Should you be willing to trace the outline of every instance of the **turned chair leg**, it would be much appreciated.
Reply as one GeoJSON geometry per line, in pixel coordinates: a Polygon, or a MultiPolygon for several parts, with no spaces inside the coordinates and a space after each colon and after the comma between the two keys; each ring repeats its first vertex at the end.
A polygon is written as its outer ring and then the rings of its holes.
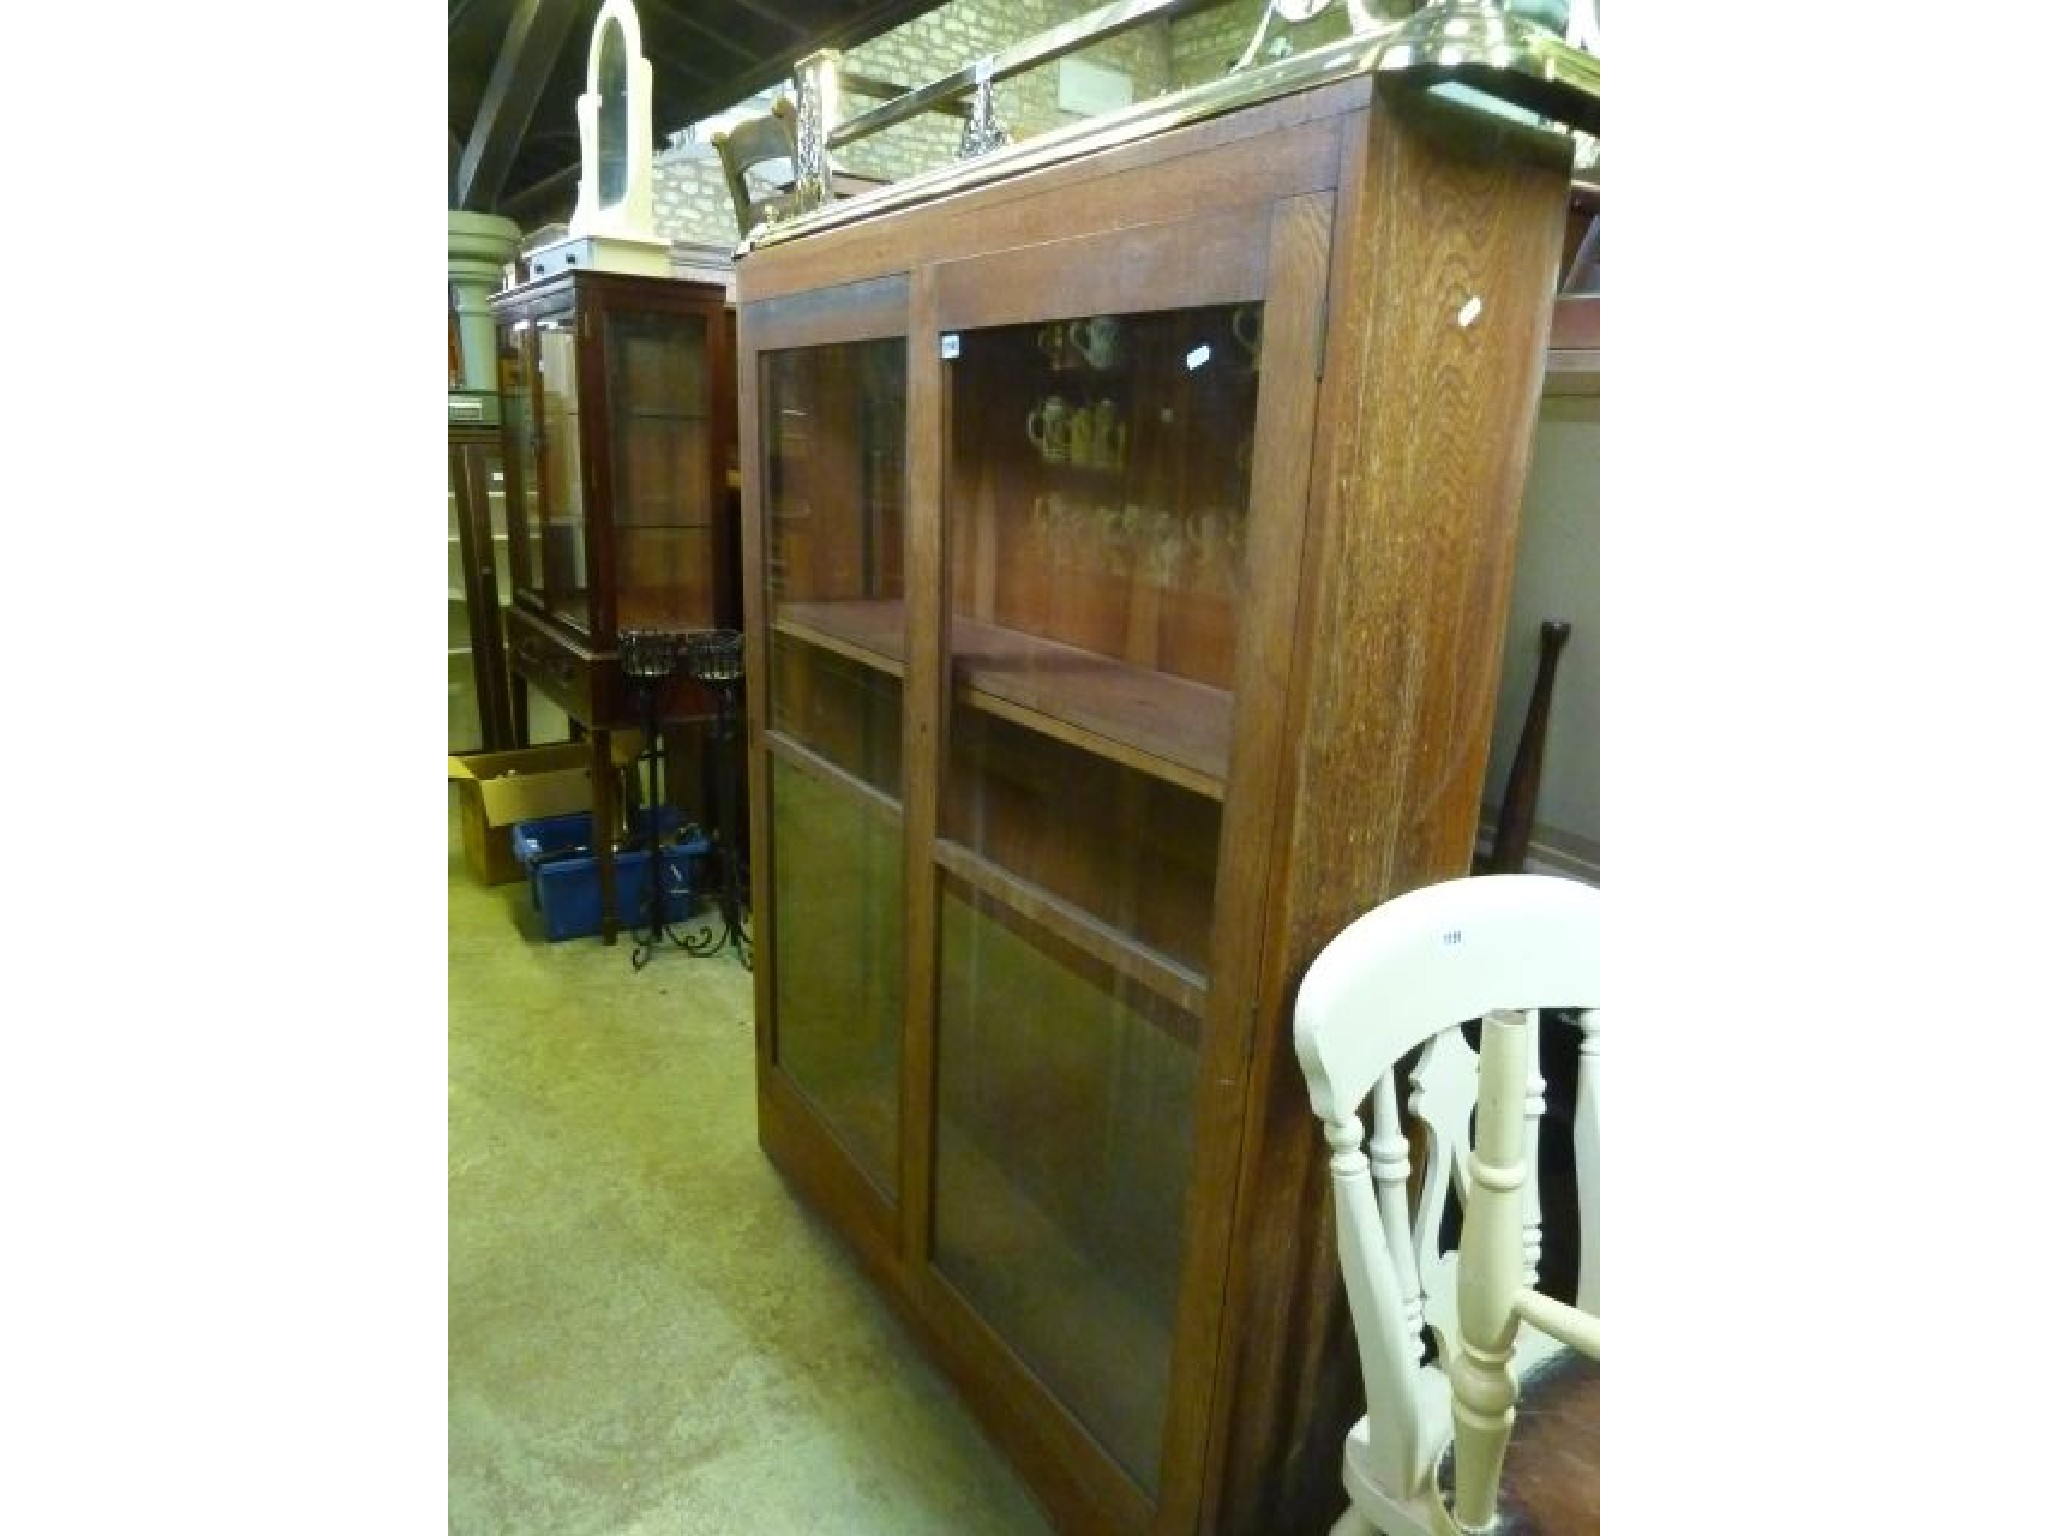
{"type": "Polygon", "coordinates": [[[1523,1152],[1529,1026],[1525,1015],[1514,1011],[1495,1011],[1484,1019],[1473,1150],[1458,1260],[1459,1344],[1447,1372],[1451,1384],[1456,1471],[1453,1514],[1460,1527],[1485,1529],[1495,1518],[1501,1472],[1519,1388],[1510,1366],[1517,1326],[1514,1300],[1523,1287],[1522,1188],[1528,1177],[1523,1152]]]}

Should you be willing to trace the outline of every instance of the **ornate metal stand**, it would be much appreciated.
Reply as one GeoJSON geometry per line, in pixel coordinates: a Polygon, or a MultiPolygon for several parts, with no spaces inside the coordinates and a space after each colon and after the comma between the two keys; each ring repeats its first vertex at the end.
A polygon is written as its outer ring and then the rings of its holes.
{"type": "Polygon", "coordinates": [[[625,630],[619,636],[621,668],[632,683],[641,705],[643,737],[648,779],[647,804],[642,813],[644,827],[630,841],[645,848],[647,856],[641,908],[646,930],[635,924],[632,966],[637,972],[665,938],[687,949],[689,936],[670,928],[661,813],[664,807],[663,752],[657,705],[662,683],[676,672],[683,635],[659,630],[625,630]]]}
{"type": "Polygon", "coordinates": [[[751,935],[747,932],[746,887],[742,863],[746,846],[742,828],[737,827],[739,804],[737,777],[739,750],[736,731],[737,697],[744,674],[743,635],[731,630],[694,631],[683,636],[688,674],[714,691],[717,707],[713,739],[711,838],[719,874],[718,924],[706,915],[701,930],[679,941],[688,953],[704,957],[722,952],[729,944],[745,967],[751,969],[751,935]]]}

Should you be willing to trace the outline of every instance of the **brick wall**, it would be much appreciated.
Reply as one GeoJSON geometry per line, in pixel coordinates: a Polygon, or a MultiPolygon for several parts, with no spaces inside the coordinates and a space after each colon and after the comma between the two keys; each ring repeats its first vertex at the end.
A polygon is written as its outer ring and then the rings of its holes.
{"type": "MultiPolygon", "coordinates": [[[[1172,67],[1178,89],[1219,78],[1241,55],[1255,34],[1266,0],[1230,0],[1225,3],[1170,23],[1172,67]]],[[[1281,55],[1276,50],[1301,52],[1349,34],[1347,11],[1341,0],[1313,19],[1295,28],[1279,21],[1269,30],[1260,63],[1281,55]]]]}
{"type": "MultiPolygon", "coordinates": [[[[1102,0],[956,0],[843,54],[843,69],[913,88],[957,71],[975,60],[1097,8],[1102,0]]],[[[1266,0],[1228,0],[1184,18],[1148,24],[1069,56],[1121,72],[1131,80],[1134,102],[1218,78],[1240,56],[1256,28],[1266,0]]],[[[732,245],[738,233],[719,163],[708,140],[662,151],[655,156],[654,225],[664,239],[732,245]]],[[[959,118],[927,113],[847,146],[838,159],[845,170],[894,181],[955,159],[963,125],[959,118]]],[[[1057,61],[999,83],[994,90],[998,118],[1017,140],[1032,137],[1081,118],[1058,106],[1059,67],[1057,61]]],[[[1345,6],[1338,4],[1300,28],[1277,26],[1269,37],[1268,58],[1276,43],[1299,52],[1345,33],[1345,6]]],[[[849,94],[844,107],[849,116],[880,103],[849,94]]]]}
{"type": "Polygon", "coordinates": [[[716,152],[708,141],[656,153],[653,187],[653,221],[657,235],[667,240],[732,246],[738,239],[730,200],[716,152]]]}
{"type": "MultiPolygon", "coordinates": [[[[981,57],[1092,10],[1101,0],[957,0],[843,54],[843,69],[914,87],[956,71],[981,57]]],[[[663,151],[655,157],[654,218],[657,232],[666,239],[734,244],[738,236],[729,198],[713,147],[707,142],[663,151]]],[[[894,180],[954,159],[964,123],[956,117],[925,114],[850,145],[838,158],[847,171],[894,180]]],[[[1132,79],[1134,101],[1174,89],[1167,23],[1150,24],[1071,56],[1120,71],[1132,79]]],[[[996,85],[997,116],[1015,138],[1029,137],[1078,118],[1057,106],[1058,70],[1054,63],[996,85]]],[[[849,116],[879,103],[849,95],[844,106],[849,116]]]]}
{"type": "MultiPolygon", "coordinates": [[[[913,86],[949,74],[996,50],[1031,37],[1096,8],[1090,0],[959,0],[846,53],[844,68],[913,86]]],[[[841,157],[848,170],[896,180],[955,158],[963,125],[959,119],[926,114],[848,146],[841,157]]],[[[1153,23],[1070,56],[1121,72],[1131,79],[1135,101],[1158,95],[1172,87],[1164,24],[1153,23]]],[[[995,85],[996,116],[1017,140],[1031,137],[1080,118],[1058,107],[1058,65],[1053,62],[995,85]]],[[[857,99],[849,101],[849,112],[874,104],[857,99]]]]}

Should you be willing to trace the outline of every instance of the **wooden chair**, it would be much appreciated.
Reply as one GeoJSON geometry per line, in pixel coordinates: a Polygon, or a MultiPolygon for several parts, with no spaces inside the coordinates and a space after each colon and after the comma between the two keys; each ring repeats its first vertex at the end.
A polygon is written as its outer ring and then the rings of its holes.
{"type": "MultiPolygon", "coordinates": [[[[742,122],[731,129],[714,134],[712,142],[721,160],[740,235],[743,240],[759,225],[798,213],[795,185],[797,144],[795,104],[787,97],[777,97],[769,113],[742,122]]],[[[883,179],[852,172],[831,162],[826,196],[834,200],[888,185],[883,179]]]]}
{"type": "Polygon", "coordinates": [[[1351,923],[1319,953],[1302,982],[1295,1010],[1295,1045],[1313,1106],[1330,1141],[1339,1258],[1360,1354],[1367,1410],[1347,1438],[1342,1476],[1350,1503],[1332,1536],[1448,1536],[1490,1526],[1522,1377],[1559,1354],[1559,1339],[1597,1360],[1599,1295],[1598,1156],[1598,890],[1550,876],[1483,875],[1443,882],[1396,898],[1351,923]],[[1545,1011],[1558,1020],[1574,1009],[1578,1038],[1575,1138],[1578,1247],[1575,1306],[1535,1289],[1545,1230],[1533,1164],[1545,1088],[1529,1038],[1545,1011]],[[1457,1246],[1445,1245],[1448,1212],[1458,1214],[1457,1246]],[[1477,1053],[1463,1026],[1483,1019],[1477,1053]],[[1370,1099],[1370,1139],[1359,1114],[1370,1099]],[[1423,1168],[1411,1179],[1411,1149],[1423,1168]]]}
{"type": "Polygon", "coordinates": [[[713,143],[721,162],[742,240],[762,223],[793,213],[796,148],[795,105],[786,97],[777,97],[767,114],[752,118],[713,135],[713,143]]]}

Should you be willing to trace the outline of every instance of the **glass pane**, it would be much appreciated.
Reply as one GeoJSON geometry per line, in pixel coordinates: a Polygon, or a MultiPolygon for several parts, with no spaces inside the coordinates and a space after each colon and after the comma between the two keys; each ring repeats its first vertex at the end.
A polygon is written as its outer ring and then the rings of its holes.
{"type": "Polygon", "coordinates": [[[494,448],[489,450],[488,489],[489,522],[491,535],[490,570],[495,602],[501,611],[511,602],[513,590],[513,573],[509,545],[509,495],[503,453],[494,448]]]}
{"type": "Polygon", "coordinates": [[[991,714],[967,708],[955,711],[941,824],[947,839],[1028,885],[1070,904],[1192,975],[1206,970],[1222,809],[1219,802],[991,714]]]}
{"type": "Polygon", "coordinates": [[[777,759],[773,759],[773,833],[776,1050],[778,1065],[795,1081],[865,1172],[892,1199],[898,1191],[898,1101],[903,1000],[901,827],[898,819],[777,759]]]}
{"type": "Polygon", "coordinates": [[[505,715],[505,685],[501,664],[485,676],[482,670],[503,654],[502,608],[511,599],[505,460],[500,438],[482,437],[451,443],[448,533],[450,751],[473,751],[504,744],[500,738],[512,727],[505,715]]]}
{"type": "Polygon", "coordinates": [[[1257,390],[1259,306],[1103,316],[963,333],[948,374],[946,483],[951,701],[937,849],[949,892],[942,905],[935,1245],[940,1268],[1145,1488],[1157,1489],[1170,1333],[1178,1301],[1179,1222],[1188,1182],[1194,1070],[1209,967],[1257,390]]]}
{"type": "Polygon", "coordinates": [[[903,654],[904,345],[900,337],[765,354],[762,362],[765,415],[769,630],[768,718],[772,730],[893,799],[900,794],[903,654]]]}
{"type": "Polygon", "coordinates": [[[769,728],[803,744],[810,752],[897,800],[901,792],[902,689],[900,679],[825,649],[793,642],[770,647],[769,728]]]}
{"type": "Polygon", "coordinates": [[[1226,762],[1257,377],[1258,306],[1119,316],[966,333],[950,375],[947,491],[954,607],[950,648],[965,700],[1219,799],[1226,762]]]}
{"type": "Polygon", "coordinates": [[[509,523],[513,555],[513,579],[519,588],[536,597],[541,593],[543,526],[538,432],[533,407],[535,373],[531,369],[530,328],[523,322],[500,330],[501,409],[507,447],[510,490],[509,523]]]}
{"type": "Polygon", "coordinates": [[[617,621],[620,628],[706,629],[714,624],[712,585],[712,455],[706,320],[700,315],[612,314],[606,320],[607,385],[613,434],[612,511],[617,563],[617,621]]]}
{"type": "Polygon", "coordinates": [[[536,324],[540,389],[540,470],[543,525],[541,531],[541,583],[548,610],[588,631],[592,625],[580,454],[581,437],[573,322],[545,318],[536,324]]]}
{"type": "Polygon", "coordinates": [[[1197,1019],[958,880],[948,879],[943,899],[934,1226],[935,1264],[1142,1487],[1156,1492],[1179,1270],[1183,1197],[1191,1148],[1197,1019]]]}
{"type": "Polygon", "coordinates": [[[775,644],[839,652],[900,677],[903,655],[904,343],[894,338],[767,354],[762,365],[766,416],[769,591],[775,644]]]}
{"type": "Polygon", "coordinates": [[[451,452],[448,498],[448,640],[449,752],[462,753],[480,751],[485,743],[480,697],[477,689],[465,576],[459,499],[461,456],[451,452]]]}
{"type": "Polygon", "coordinates": [[[887,1196],[896,1196],[900,1033],[903,997],[901,824],[903,621],[904,342],[892,338],[764,354],[762,361],[765,517],[768,537],[768,741],[773,763],[777,1060],[887,1196]]]}

